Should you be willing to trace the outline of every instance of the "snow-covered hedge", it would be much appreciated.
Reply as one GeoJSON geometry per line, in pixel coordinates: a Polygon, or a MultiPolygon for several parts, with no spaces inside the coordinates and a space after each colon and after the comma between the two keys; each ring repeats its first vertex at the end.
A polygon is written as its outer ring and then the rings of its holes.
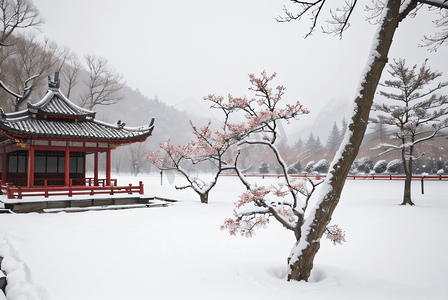
{"type": "Polygon", "coordinates": [[[299,174],[302,170],[302,166],[300,162],[301,161],[297,161],[297,162],[289,166],[287,170],[288,174],[299,174]]]}
{"type": "Polygon", "coordinates": [[[403,164],[401,159],[397,159],[390,161],[387,165],[387,172],[392,173],[402,173],[404,172],[403,168],[403,164]]]}
{"type": "Polygon", "coordinates": [[[325,159],[320,159],[313,167],[315,172],[322,173],[327,173],[329,168],[330,163],[325,159]]]}
{"type": "Polygon", "coordinates": [[[380,160],[376,162],[373,168],[376,174],[380,174],[385,172],[387,169],[387,164],[386,160],[380,160]]]}
{"type": "Polygon", "coordinates": [[[312,173],[314,170],[314,165],[315,161],[311,161],[309,162],[308,162],[304,169],[305,172],[308,173],[312,173]]]}
{"type": "Polygon", "coordinates": [[[357,166],[358,172],[369,174],[370,172],[373,168],[374,167],[373,163],[369,157],[362,157],[364,158],[360,158],[357,162],[357,166]]]}

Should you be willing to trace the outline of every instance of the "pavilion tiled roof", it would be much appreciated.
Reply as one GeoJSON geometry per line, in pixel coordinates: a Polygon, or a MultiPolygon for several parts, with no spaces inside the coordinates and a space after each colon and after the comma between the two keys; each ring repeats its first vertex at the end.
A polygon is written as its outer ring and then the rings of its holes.
{"type": "Polygon", "coordinates": [[[49,89],[47,93],[42,100],[35,104],[27,103],[28,110],[29,110],[44,114],[67,116],[89,116],[94,117],[97,112],[90,111],[80,107],[71,102],[58,90],[53,89],[49,89]]]}
{"type": "Polygon", "coordinates": [[[148,126],[134,127],[127,127],[120,121],[116,124],[110,124],[95,119],[95,112],[79,107],[68,100],[59,90],[54,88],[49,90],[42,100],[35,104],[29,104],[27,109],[19,112],[11,113],[4,113],[0,112],[0,129],[3,133],[3,140],[8,136],[27,138],[37,137],[42,138],[69,139],[82,140],[90,140],[114,142],[130,142],[140,140],[146,138],[151,135],[153,128],[153,120],[148,126]],[[40,114],[46,117],[36,117],[40,114]]]}

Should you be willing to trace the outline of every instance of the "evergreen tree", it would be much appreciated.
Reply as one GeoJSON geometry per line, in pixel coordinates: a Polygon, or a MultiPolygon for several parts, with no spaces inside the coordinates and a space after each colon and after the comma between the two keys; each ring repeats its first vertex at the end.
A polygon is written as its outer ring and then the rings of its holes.
{"type": "Polygon", "coordinates": [[[326,148],[330,150],[336,150],[338,147],[341,141],[341,133],[335,121],[332,128],[332,129],[326,141],[326,148]]]}
{"type": "Polygon", "coordinates": [[[443,130],[448,127],[448,95],[435,95],[436,91],[448,86],[448,82],[441,82],[438,84],[433,81],[443,74],[439,72],[430,70],[432,69],[426,65],[427,59],[419,69],[416,64],[412,68],[407,67],[404,59],[399,59],[390,64],[390,69],[389,74],[394,78],[391,80],[386,80],[381,86],[394,90],[391,92],[384,90],[379,94],[390,101],[384,104],[373,104],[372,110],[380,112],[376,118],[371,118],[371,122],[395,126],[397,130],[393,137],[399,144],[386,143],[382,143],[376,147],[386,149],[379,155],[398,150],[401,154],[402,167],[406,176],[405,180],[403,200],[402,205],[410,204],[414,205],[411,199],[411,183],[413,171],[413,161],[419,157],[416,152],[415,146],[420,143],[424,143],[429,140],[448,134],[443,130]]]}
{"type": "Polygon", "coordinates": [[[315,149],[314,153],[316,153],[322,150],[323,148],[322,144],[320,140],[320,137],[317,137],[315,144],[314,150],[315,149]]]}
{"type": "Polygon", "coordinates": [[[296,142],[295,141],[294,148],[297,152],[301,152],[304,148],[305,145],[304,144],[300,137],[299,138],[296,142]]]}
{"type": "Polygon", "coordinates": [[[309,151],[310,153],[314,153],[316,152],[315,147],[316,149],[316,140],[312,132],[311,131],[305,144],[305,149],[309,151]]]}
{"type": "Polygon", "coordinates": [[[373,135],[372,140],[377,140],[384,141],[388,139],[389,134],[387,129],[387,125],[386,125],[381,121],[379,122],[374,124],[371,129],[373,130],[373,135]]]}
{"type": "Polygon", "coordinates": [[[265,174],[269,173],[269,165],[264,161],[263,161],[260,166],[258,170],[260,172],[258,173],[265,174]]]}
{"type": "Polygon", "coordinates": [[[345,116],[342,120],[342,124],[340,132],[340,143],[341,143],[345,135],[347,128],[348,124],[347,126],[347,122],[345,118],[345,116]]]}

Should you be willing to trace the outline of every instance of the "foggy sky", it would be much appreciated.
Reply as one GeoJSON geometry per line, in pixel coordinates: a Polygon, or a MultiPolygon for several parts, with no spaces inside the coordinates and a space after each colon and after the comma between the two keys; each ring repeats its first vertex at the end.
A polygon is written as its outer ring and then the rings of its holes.
{"type": "MultiPolygon", "coordinates": [[[[126,0],[60,0],[56,1],[33,0],[47,21],[42,28],[43,34],[61,45],[68,46],[80,55],[93,54],[104,56],[126,80],[128,85],[151,97],[158,96],[161,101],[173,105],[187,98],[201,99],[209,94],[241,96],[245,95],[252,96],[248,91],[249,83],[247,73],[259,74],[264,70],[278,73],[275,84],[287,86],[285,98],[288,102],[299,100],[311,111],[311,115],[303,118],[304,123],[308,123],[328,101],[342,99],[353,100],[360,76],[363,71],[376,27],[365,21],[364,3],[359,5],[349,28],[341,39],[321,33],[319,29],[308,39],[302,39],[311,24],[306,19],[289,23],[279,23],[274,19],[282,13],[283,4],[292,7],[287,0],[232,0],[224,1],[202,0],[126,0]]],[[[399,26],[389,58],[406,58],[408,62],[421,64],[426,58],[430,58],[428,65],[445,73],[444,80],[448,80],[448,47],[444,47],[433,54],[417,46],[425,34],[434,33],[431,14],[424,7],[415,19],[406,19],[399,26]]],[[[323,20],[329,16],[326,11],[323,20]]]]}

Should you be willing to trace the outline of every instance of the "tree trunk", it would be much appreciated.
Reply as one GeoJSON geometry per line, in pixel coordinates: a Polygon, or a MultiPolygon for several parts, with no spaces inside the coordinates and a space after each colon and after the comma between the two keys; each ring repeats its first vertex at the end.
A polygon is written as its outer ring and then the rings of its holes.
{"type": "Polygon", "coordinates": [[[208,204],[208,199],[209,193],[208,191],[204,193],[200,193],[199,196],[200,194],[200,199],[201,203],[208,204]]]}
{"type": "Polygon", "coordinates": [[[367,66],[361,79],[358,95],[355,100],[354,112],[344,139],[332,163],[327,177],[315,208],[305,221],[301,229],[301,238],[296,243],[288,260],[289,268],[288,280],[308,281],[313,265],[314,258],[320,247],[320,240],[327,226],[338,203],[347,176],[351,166],[358,153],[368,122],[369,115],[378,83],[388,59],[388,54],[396,28],[401,17],[399,13],[401,0],[390,0],[386,5],[377,33],[374,39],[367,66]]]}
{"type": "Polygon", "coordinates": [[[412,158],[411,156],[408,162],[408,164],[406,167],[406,162],[405,160],[403,161],[405,173],[406,177],[405,178],[403,201],[400,205],[404,205],[408,204],[412,206],[415,205],[412,201],[411,198],[411,192],[412,172],[412,158]]]}

